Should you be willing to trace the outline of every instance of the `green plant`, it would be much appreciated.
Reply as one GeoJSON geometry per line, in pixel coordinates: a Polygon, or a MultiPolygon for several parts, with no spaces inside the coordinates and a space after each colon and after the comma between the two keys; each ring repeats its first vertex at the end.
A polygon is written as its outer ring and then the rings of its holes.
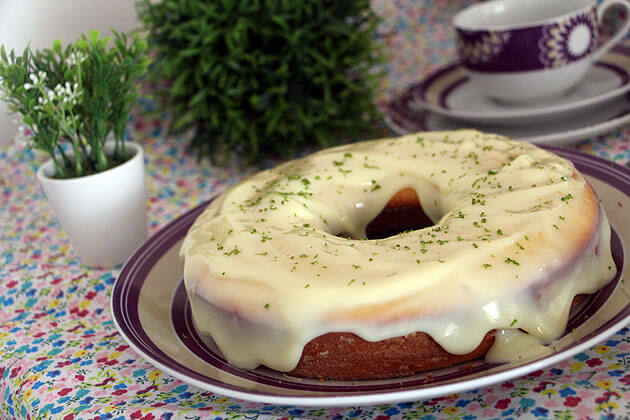
{"type": "Polygon", "coordinates": [[[7,103],[10,111],[19,113],[31,133],[29,145],[48,153],[55,164],[56,176],[60,178],[77,177],[103,171],[127,160],[124,138],[125,125],[131,108],[136,102],[139,93],[137,83],[140,77],[145,74],[149,61],[146,56],[147,42],[138,35],[129,40],[125,34],[114,32],[113,41],[110,37],[100,38],[98,31],[92,31],[64,48],[59,40],[54,41],[51,49],[32,51],[28,46],[19,57],[12,50],[8,55],[3,45],[0,49],[0,98],[7,103]],[[107,156],[103,148],[110,133],[114,135],[115,145],[112,156],[107,156]],[[72,159],[65,149],[66,142],[72,149],[72,159]]]}
{"type": "Polygon", "coordinates": [[[374,69],[380,61],[380,51],[374,41],[377,19],[368,0],[337,1],[333,0],[306,0],[298,1],[276,0],[167,0],[159,2],[140,0],[138,7],[140,19],[148,30],[150,46],[156,50],[155,73],[158,80],[166,80],[170,83],[156,94],[164,98],[164,108],[172,113],[171,133],[194,128],[191,146],[200,156],[227,156],[234,151],[246,154],[250,160],[258,158],[261,152],[288,154],[307,143],[326,146],[365,132],[378,117],[373,100],[378,74],[374,69]]]}

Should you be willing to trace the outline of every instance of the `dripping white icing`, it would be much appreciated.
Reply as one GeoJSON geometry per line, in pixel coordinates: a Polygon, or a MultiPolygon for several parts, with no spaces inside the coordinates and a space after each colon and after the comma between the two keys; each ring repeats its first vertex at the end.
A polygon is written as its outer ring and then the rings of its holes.
{"type": "Polygon", "coordinates": [[[326,332],[348,331],[372,341],[423,331],[429,334],[450,353],[461,354],[474,350],[488,330],[520,328],[548,342],[563,333],[573,295],[596,291],[612,278],[615,271],[609,248],[610,227],[591,189],[568,161],[534,146],[472,131],[422,133],[328,149],[253,176],[229,190],[211,204],[190,229],[180,252],[185,259],[185,281],[197,326],[203,334],[210,334],[230,363],[243,368],[254,368],[260,364],[282,371],[292,370],[299,360],[304,344],[326,332]],[[396,192],[413,187],[434,226],[378,240],[365,240],[365,228],[396,192]],[[334,236],[341,231],[352,239],[334,236]]]}
{"type": "Polygon", "coordinates": [[[488,362],[495,363],[503,363],[515,361],[526,361],[552,354],[552,349],[543,344],[542,340],[539,338],[516,329],[503,329],[495,331],[495,343],[487,353],[485,357],[488,362]]]}

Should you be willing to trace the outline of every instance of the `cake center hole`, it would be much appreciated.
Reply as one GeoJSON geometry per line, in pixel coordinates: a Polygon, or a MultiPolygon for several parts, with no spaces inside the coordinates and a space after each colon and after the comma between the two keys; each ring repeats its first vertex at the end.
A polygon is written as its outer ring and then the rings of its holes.
{"type": "Polygon", "coordinates": [[[433,226],[434,222],[426,215],[422,208],[421,203],[415,191],[410,188],[406,188],[395,194],[389,201],[385,207],[366,227],[367,239],[380,239],[396,235],[404,231],[421,229],[427,227],[433,226]]]}

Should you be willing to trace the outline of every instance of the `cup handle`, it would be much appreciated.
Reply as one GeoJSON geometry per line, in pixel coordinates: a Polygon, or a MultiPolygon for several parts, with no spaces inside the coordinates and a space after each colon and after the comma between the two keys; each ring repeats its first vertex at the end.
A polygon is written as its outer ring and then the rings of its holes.
{"type": "Polygon", "coordinates": [[[597,7],[598,20],[598,24],[601,25],[603,20],[604,15],[607,9],[614,6],[623,6],[626,10],[626,18],[622,28],[603,44],[600,47],[593,55],[593,60],[596,60],[608,51],[620,41],[630,30],[630,2],[626,0],[607,0],[597,7]]]}

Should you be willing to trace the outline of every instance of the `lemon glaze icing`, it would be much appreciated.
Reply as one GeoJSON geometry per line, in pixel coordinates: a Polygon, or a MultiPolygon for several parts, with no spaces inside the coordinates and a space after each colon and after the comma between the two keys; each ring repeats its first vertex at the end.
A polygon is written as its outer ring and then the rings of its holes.
{"type": "MultiPolygon", "coordinates": [[[[595,292],[612,279],[616,271],[610,251],[610,227],[592,189],[569,161],[532,145],[474,131],[464,130],[448,132],[428,132],[331,148],[256,174],[216,198],[191,226],[180,252],[185,261],[184,278],[198,332],[211,336],[230,364],[251,370],[261,364],[280,371],[291,371],[299,361],[305,343],[327,332],[351,332],[373,342],[418,331],[429,333],[448,353],[461,354],[474,350],[489,330],[520,329],[541,340],[549,341],[563,334],[574,295],[595,292]],[[436,225],[378,240],[365,239],[365,226],[378,215],[392,196],[406,187],[415,190],[425,212],[436,225]]],[[[513,333],[498,333],[494,348],[488,353],[504,357],[513,333]]]]}

